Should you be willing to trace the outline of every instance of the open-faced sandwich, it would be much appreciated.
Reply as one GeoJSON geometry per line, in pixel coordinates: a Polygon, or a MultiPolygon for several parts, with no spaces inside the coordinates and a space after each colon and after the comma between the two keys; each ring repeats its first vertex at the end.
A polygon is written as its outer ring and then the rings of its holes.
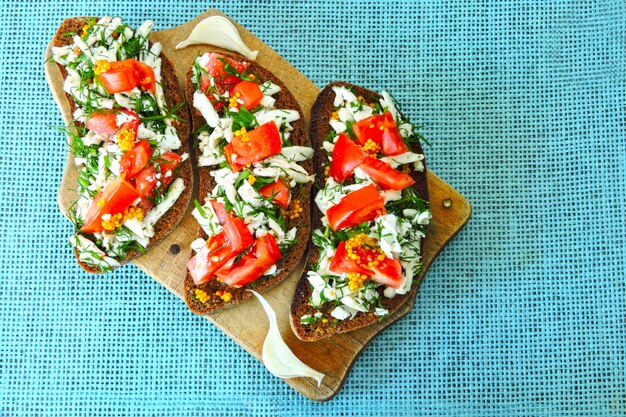
{"type": "Polygon", "coordinates": [[[70,238],[78,263],[89,272],[106,272],[144,252],[169,233],[182,217],[190,200],[192,180],[191,166],[188,159],[189,118],[172,64],[161,52],[161,45],[147,40],[153,25],[149,20],[134,30],[118,18],[70,18],[62,23],[54,39],[52,53],[64,79],[64,88],[74,119],[65,129],[78,171],[78,198],[69,213],[77,232],[70,238]]]}
{"type": "Polygon", "coordinates": [[[199,238],[192,243],[193,255],[189,261],[184,286],[185,299],[190,309],[197,314],[209,314],[252,297],[248,288],[263,292],[286,278],[304,256],[310,230],[309,199],[314,176],[310,175],[313,150],[310,146],[301,109],[294,97],[280,80],[269,71],[241,56],[217,54],[213,52],[197,56],[188,74],[187,85],[187,100],[193,104],[192,119],[197,138],[195,150],[199,168],[199,198],[193,213],[199,224],[199,238]]]}
{"type": "Polygon", "coordinates": [[[310,341],[349,331],[378,322],[394,312],[416,292],[416,279],[421,268],[422,241],[431,216],[429,209],[425,161],[420,141],[421,136],[402,113],[390,95],[383,91],[381,95],[358,86],[336,82],[325,87],[318,97],[312,109],[311,137],[315,152],[317,193],[312,218],[312,237],[307,264],[296,289],[291,309],[291,326],[300,339],[310,341]]]}

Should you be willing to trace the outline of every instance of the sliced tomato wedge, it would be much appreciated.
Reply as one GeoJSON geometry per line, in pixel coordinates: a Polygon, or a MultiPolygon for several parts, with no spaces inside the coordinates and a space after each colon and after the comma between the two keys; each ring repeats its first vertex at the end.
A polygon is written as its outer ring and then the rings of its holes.
{"type": "Polygon", "coordinates": [[[168,187],[173,180],[174,176],[173,173],[175,169],[182,161],[182,157],[169,150],[158,156],[155,164],[150,164],[137,173],[134,177],[135,186],[141,198],[148,199],[153,196],[158,182],[161,182],[160,187],[164,189],[168,187]],[[172,175],[167,175],[168,170],[172,172],[172,175]],[[157,171],[157,166],[159,167],[157,171]]]}
{"type": "Polygon", "coordinates": [[[382,153],[387,156],[401,154],[409,151],[408,147],[401,136],[395,121],[391,113],[388,111],[382,114],[373,115],[352,125],[352,129],[356,137],[357,142],[362,146],[370,139],[381,147],[382,153]]]}
{"type": "Polygon", "coordinates": [[[87,128],[102,138],[106,140],[110,139],[118,131],[118,127],[116,121],[116,113],[102,110],[98,110],[92,114],[90,118],[86,122],[87,128]]]}
{"type": "Polygon", "coordinates": [[[113,214],[121,213],[133,203],[139,196],[134,187],[121,176],[107,184],[105,187],[93,200],[89,208],[83,225],[80,229],[85,232],[92,233],[102,232],[104,229],[102,226],[102,216],[106,214],[113,214]]]}
{"type": "Polygon", "coordinates": [[[137,207],[141,208],[144,212],[145,213],[146,213],[151,210],[154,206],[154,204],[149,200],[143,197],[137,205],[137,207]]]}
{"type": "Polygon", "coordinates": [[[383,261],[379,261],[379,265],[370,267],[373,273],[370,278],[375,281],[394,288],[399,288],[402,283],[402,268],[400,260],[395,258],[391,259],[386,257],[383,261]]]}
{"type": "Polygon", "coordinates": [[[148,199],[152,197],[158,181],[157,176],[156,177],[157,172],[154,165],[150,164],[135,175],[134,179],[135,185],[137,192],[142,199],[148,199]]]}
{"type": "Polygon", "coordinates": [[[98,78],[109,94],[119,93],[129,91],[137,86],[137,79],[132,68],[119,68],[115,70],[109,70],[108,72],[99,74],[98,78]]]}
{"type": "MultiPolygon", "coordinates": [[[[224,151],[225,157],[228,163],[231,167],[231,170],[234,172],[240,171],[241,169],[245,167],[245,164],[240,164],[233,160],[233,156],[234,152],[232,143],[227,144],[229,145],[224,146],[224,151]]],[[[235,159],[238,160],[237,156],[235,154],[235,159]]]]}
{"type": "Polygon", "coordinates": [[[371,271],[357,264],[355,260],[351,259],[347,256],[347,251],[345,247],[345,241],[340,242],[330,263],[329,270],[338,273],[345,273],[356,272],[367,275],[371,275],[371,271]]]}
{"type": "Polygon", "coordinates": [[[414,179],[409,175],[392,168],[390,165],[378,159],[367,156],[359,167],[377,183],[382,188],[386,190],[402,190],[410,186],[415,183],[414,179]]]}
{"type": "Polygon", "coordinates": [[[254,243],[254,239],[244,221],[240,218],[229,213],[228,219],[222,226],[225,233],[228,239],[231,250],[235,256],[254,243]]]}
{"type": "Polygon", "coordinates": [[[134,65],[135,65],[134,69],[137,76],[138,82],[138,86],[140,89],[154,93],[156,89],[156,80],[153,68],[146,64],[139,61],[135,60],[134,65]]]}
{"type": "Polygon", "coordinates": [[[257,280],[273,265],[282,257],[280,250],[274,236],[270,234],[258,238],[248,252],[243,256],[239,262],[235,263],[229,268],[224,268],[218,271],[217,275],[223,282],[232,287],[238,288],[257,280]]]}
{"type": "Polygon", "coordinates": [[[264,96],[258,84],[254,82],[245,80],[240,82],[233,88],[231,96],[235,96],[239,94],[238,98],[242,100],[244,106],[248,111],[259,105],[264,96]]]}
{"type": "MultiPolygon", "coordinates": [[[[209,76],[213,77],[215,88],[220,96],[227,92],[231,92],[236,85],[241,82],[240,78],[234,74],[230,74],[224,69],[226,62],[240,74],[247,68],[248,63],[237,61],[217,53],[210,53],[208,61],[204,69],[209,76]]],[[[210,91],[211,83],[210,79],[203,73],[200,78],[200,91],[207,93],[208,97],[213,104],[216,110],[220,110],[225,104],[217,100],[210,91]]]]}
{"type": "Polygon", "coordinates": [[[147,140],[141,140],[135,144],[131,151],[124,153],[120,161],[120,173],[125,173],[127,179],[131,179],[143,169],[148,163],[152,155],[152,150],[150,144],[147,140]]]}
{"type": "Polygon", "coordinates": [[[224,224],[228,219],[229,214],[225,208],[224,204],[215,200],[210,200],[211,204],[212,207],[217,216],[220,223],[220,224],[224,224]]]}
{"type": "Polygon", "coordinates": [[[232,257],[225,231],[221,232],[209,238],[203,248],[194,256],[188,261],[187,268],[196,285],[199,285],[212,279],[218,269],[232,257]]]}
{"type": "Polygon", "coordinates": [[[114,110],[98,110],[92,114],[86,123],[87,128],[92,131],[105,140],[109,140],[120,130],[124,129],[129,130],[137,134],[140,121],[138,114],[132,110],[128,109],[114,110]],[[117,115],[120,113],[124,113],[130,116],[131,120],[122,124],[121,126],[117,127],[117,115]]]}
{"type": "Polygon", "coordinates": [[[382,215],[386,214],[383,199],[374,185],[370,184],[343,197],[339,203],[329,208],[326,213],[329,224],[333,230],[337,230],[355,226],[368,221],[371,221],[382,215]]]}
{"type": "Polygon", "coordinates": [[[337,140],[333,149],[332,156],[332,161],[330,167],[330,175],[338,182],[342,182],[352,175],[354,169],[360,165],[367,156],[363,149],[359,146],[346,135],[342,133],[337,140]]]}
{"type": "Polygon", "coordinates": [[[121,108],[123,109],[119,109],[119,112],[124,113],[129,116],[130,116],[131,120],[122,124],[119,129],[129,130],[133,132],[137,135],[138,130],[140,123],[140,116],[133,110],[125,108],[121,108]]]}
{"type": "Polygon", "coordinates": [[[166,151],[158,157],[156,162],[159,166],[159,172],[162,174],[160,180],[164,188],[168,187],[173,180],[175,171],[182,161],[182,156],[179,155],[171,151],[166,151]],[[167,174],[169,170],[170,174],[167,174]]]}
{"type": "Polygon", "coordinates": [[[155,92],[156,82],[154,71],[151,67],[135,59],[128,59],[126,60],[110,62],[111,68],[107,71],[97,75],[98,78],[109,94],[119,93],[129,91],[137,86],[146,91],[155,92]]]}
{"type": "Polygon", "coordinates": [[[226,211],[223,204],[213,200],[212,199],[211,203],[223,228],[221,232],[208,239],[206,244],[197,255],[191,258],[187,265],[189,271],[196,285],[212,280],[216,275],[217,271],[225,267],[230,268],[234,262],[234,258],[244,250],[254,243],[254,238],[245,224],[243,220],[226,211]]]}
{"type": "Polygon", "coordinates": [[[287,209],[289,205],[290,199],[290,191],[285,183],[286,179],[279,178],[278,180],[274,182],[261,187],[258,191],[263,197],[268,198],[272,198],[272,202],[280,207],[280,208],[287,209]]]}
{"type": "Polygon", "coordinates": [[[249,140],[246,142],[242,141],[242,136],[235,136],[229,145],[233,147],[225,152],[228,160],[234,162],[230,164],[233,171],[238,171],[237,167],[245,166],[264,159],[281,152],[282,148],[282,140],[277,126],[274,121],[270,121],[245,134],[249,140]]]}
{"type": "Polygon", "coordinates": [[[353,250],[360,259],[360,264],[354,260],[349,258],[345,246],[345,242],[341,241],[339,244],[329,266],[330,270],[337,273],[347,273],[356,272],[365,275],[375,281],[398,289],[402,281],[402,272],[400,260],[386,257],[382,260],[379,257],[378,252],[360,247],[353,250]],[[368,266],[371,261],[377,261],[378,265],[368,266]]]}

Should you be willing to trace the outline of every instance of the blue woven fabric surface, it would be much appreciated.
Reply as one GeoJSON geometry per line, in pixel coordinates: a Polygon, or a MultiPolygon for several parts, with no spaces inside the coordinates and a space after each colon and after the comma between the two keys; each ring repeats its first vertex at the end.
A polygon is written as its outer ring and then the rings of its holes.
{"type": "Polygon", "coordinates": [[[460,0],[424,2],[303,2],[287,0],[258,3],[243,1],[202,2],[159,0],[127,2],[2,0],[0,19],[0,320],[0,416],[225,416],[421,416],[613,416],[626,414],[626,126],[626,7],[623,1],[468,2],[460,0]],[[412,119],[424,123],[423,133],[434,145],[426,151],[430,167],[472,201],[475,213],[466,228],[443,252],[428,272],[411,313],[372,342],[356,363],[342,391],[329,404],[312,403],[266,371],[264,367],[205,320],[189,313],[179,300],[132,265],[100,278],[86,275],[75,263],[66,242],[72,228],[57,210],[56,196],[65,160],[64,137],[49,127],[62,122],[43,75],[43,50],[65,16],[119,14],[135,25],[151,17],[159,30],[186,22],[211,6],[222,10],[261,38],[320,86],[337,79],[392,92],[412,119]]]}

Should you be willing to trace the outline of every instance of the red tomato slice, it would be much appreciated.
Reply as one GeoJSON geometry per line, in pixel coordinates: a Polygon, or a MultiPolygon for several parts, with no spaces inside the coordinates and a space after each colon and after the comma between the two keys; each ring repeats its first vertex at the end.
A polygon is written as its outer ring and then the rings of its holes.
{"type": "Polygon", "coordinates": [[[354,250],[361,260],[361,264],[357,264],[355,260],[348,258],[345,246],[345,242],[341,241],[339,244],[329,266],[330,270],[337,273],[344,273],[357,272],[365,275],[375,281],[398,289],[402,280],[402,273],[401,264],[398,259],[385,257],[382,261],[378,258],[378,253],[368,249],[360,248],[354,250]],[[378,261],[378,265],[374,266],[363,266],[369,264],[369,262],[374,260],[378,261]]]}
{"type": "Polygon", "coordinates": [[[126,173],[126,178],[131,179],[143,169],[148,163],[152,154],[152,150],[150,144],[147,140],[141,140],[135,144],[133,149],[131,151],[124,153],[120,161],[120,173],[126,173]]]}
{"type": "Polygon", "coordinates": [[[228,163],[231,167],[231,170],[234,172],[240,171],[241,169],[245,167],[245,164],[240,164],[234,161],[233,160],[233,154],[234,152],[232,143],[227,144],[229,145],[224,146],[224,152],[226,159],[228,163]]]}
{"type": "Polygon", "coordinates": [[[217,216],[220,224],[224,224],[228,219],[229,214],[228,213],[225,208],[224,204],[215,200],[210,200],[213,209],[217,216]]]}
{"type": "Polygon", "coordinates": [[[154,93],[156,88],[156,81],[154,71],[152,67],[146,64],[136,60],[132,60],[136,62],[134,62],[134,70],[138,81],[138,85],[140,89],[154,93]]]}
{"type": "Polygon", "coordinates": [[[215,200],[210,200],[212,207],[218,218],[220,224],[221,224],[230,244],[232,249],[238,254],[244,249],[250,246],[254,241],[254,239],[248,228],[243,220],[226,210],[224,204],[215,200]]]}
{"type": "Polygon", "coordinates": [[[140,202],[137,205],[137,207],[141,208],[144,212],[145,213],[146,213],[154,207],[154,204],[149,200],[145,198],[142,198],[140,202]]]}
{"type": "Polygon", "coordinates": [[[160,182],[160,188],[166,189],[173,180],[173,172],[178,165],[183,160],[181,156],[169,151],[167,151],[160,155],[154,164],[148,165],[135,175],[134,180],[137,191],[142,198],[147,199],[153,196],[158,182],[160,182]],[[172,170],[172,175],[167,176],[166,174],[168,170],[172,170]],[[156,166],[160,166],[158,172],[156,166]]]}
{"type": "Polygon", "coordinates": [[[258,259],[266,264],[268,268],[278,261],[282,256],[280,249],[274,236],[270,233],[258,238],[256,241],[257,244],[256,255],[258,259]]]}
{"type": "Polygon", "coordinates": [[[329,208],[326,212],[329,224],[333,230],[337,230],[358,225],[365,222],[373,220],[382,215],[387,214],[384,205],[384,201],[374,185],[371,184],[351,193],[342,198],[339,203],[329,208]]]}
{"type": "MultiPolygon", "coordinates": [[[[224,69],[225,62],[232,66],[237,72],[242,73],[247,67],[249,63],[240,62],[223,56],[217,53],[210,53],[207,64],[204,68],[208,75],[209,75],[215,79],[215,86],[221,95],[222,94],[227,91],[231,91],[241,80],[238,76],[228,74],[224,69]]],[[[211,84],[209,79],[203,73],[200,78],[200,90],[205,93],[209,88],[211,84]]],[[[217,110],[223,106],[223,103],[218,103],[217,110]]],[[[211,94],[209,97],[213,102],[215,99],[211,94]]]]}
{"type": "Polygon", "coordinates": [[[244,107],[249,110],[250,110],[259,105],[264,96],[258,84],[254,82],[245,80],[240,82],[233,88],[231,98],[237,94],[241,95],[238,98],[242,99],[244,107]]]}
{"type": "Polygon", "coordinates": [[[106,140],[110,139],[118,131],[118,127],[116,121],[116,113],[102,110],[96,110],[86,122],[87,128],[95,133],[102,138],[106,140]]]}
{"type": "Polygon", "coordinates": [[[222,270],[218,271],[217,275],[226,285],[233,287],[238,288],[255,281],[263,275],[263,274],[270,266],[266,267],[250,252],[243,256],[239,261],[226,271],[222,270]]]}
{"type": "Polygon", "coordinates": [[[171,151],[166,151],[158,157],[156,162],[159,166],[159,172],[162,174],[160,180],[164,188],[167,188],[174,179],[174,173],[179,164],[182,162],[182,157],[179,155],[171,151]],[[167,174],[169,170],[172,174],[168,175],[167,174]]]}
{"type": "Polygon", "coordinates": [[[280,178],[274,182],[261,187],[258,191],[263,197],[268,198],[272,198],[273,203],[284,209],[288,209],[290,198],[290,191],[284,182],[288,180],[280,178]]]}
{"type": "Polygon", "coordinates": [[[106,89],[109,94],[119,93],[129,91],[138,86],[145,91],[155,92],[156,81],[153,68],[135,59],[127,59],[127,60],[111,62],[111,68],[107,71],[96,76],[106,89]]]}
{"type": "Polygon", "coordinates": [[[371,267],[372,272],[371,279],[375,281],[389,286],[395,288],[399,288],[402,283],[402,268],[400,260],[395,258],[391,259],[386,257],[383,261],[379,261],[379,265],[371,267]]]}
{"type": "Polygon", "coordinates": [[[102,226],[102,216],[106,214],[114,214],[121,213],[133,203],[139,196],[134,187],[121,176],[119,176],[108,184],[93,200],[89,208],[83,225],[81,231],[92,233],[101,232],[104,230],[102,226]]]}
{"type": "Polygon", "coordinates": [[[383,154],[387,156],[400,154],[409,151],[408,147],[401,136],[395,121],[391,113],[388,111],[380,115],[373,115],[370,117],[353,124],[352,128],[358,143],[362,146],[370,139],[380,146],[383,154]]]}
{"type": "Polygon", "coordinates": [[[114,110],[98,110],[92,114],[86,123],[87,128],[92,131],[105,140],[111,139],[119,130],[124,129],[132,131],[136,134],[140,123],[139,117],[137,113],[129,109],[114,110]],[[121,112],[131,116],[132,120],[124,123],[119,127],[117,126],[116,115],[121,112]]]}
{"type": "Polygon", "coordinates": [[[222,231],[216,235],[208,239],[207,243],[196,256],[192,257],[188,263],[187,267],[196,285],[212,280],[216,276],[216,272],[232,266],[237,255],[254,243],[254,239],[244,221],[230,213],[227,213],[222,203],[215,201],[211,201],[213,207],[223,227],[222,231]]]}
{"type": "Polygon", "coordinates": [[[117,70],[112,70],[102,73],[97,76],[109,94],[119,93],[129,91],[137,86],[137,80],[133,71],[126,69],[119,69],[117,70]]]}
{"type": "Polygon", "coordinates": [[[402,190],[414,184],[415,182],[411,176],[407,174],[394,169],[388,164],[378,159],[367,156],[359,167],[377,183],[382,188],[386,190],[402,190]]]}
{"type": "Polygon", "coordinates": [[[152,197],[157,184],[158,180],[156,176],[157,173],[154,165],[149,165],[143,169],[134,177],[135,185],[136,190],[140,197],[144,199],[148,199],[152,197]]]}
{"type": "Polygon", "coordinates": [[[232,287],[238,288],[257,280],[273,265],[282,257],[276,241],[273,235],[269,234],[258,238],[247,254],[243,256],[241,260],[228,269],[222,269],[216,274],[223,282],[232,287]]]}
{"type": "Polygon", "coordinates": [[[214,276],[217,270],[232,257],[231,251],[224,230],[208,239],[204,247],[194,256],[188,261],[187,268],[195,283],[197,285],[210,281],[214,276]]]}
{"type": "Polygon", "coordinates": [[[347,255],[347,251],[345,247],[345,241],[340,242],[330,263],[329,270],[337,273],[341,273],[358,272],[367,275],[371,275],[371,271],[358,265],[355,260],[350,259],[347,255]]]}
{"type": "Polygon", "coordinates": [[[135,111],[125,108],[121,108],[123,109],[119,109],[119,112],[124,113],[131,116],[131,120],[122,124],[119,129],[123,129],[132,131],[137,134],[140,123],[140,117],[135,111]]]}
{"type": "Polygon", "coordinates": [[[338,182],[342,182],[346,179],[351,176],[355,168],[358,167],[367,156],[360,146],[359,146],[346,135],[342,133],[337,140],[333,149],[332,156],[332,161],[330,167],[330,175],[338,182]]]}
{"type": "Polygon", "coordinates": [[[235,136],[229,145],[232,145],[232,150],[227,151],[231,153],[230,158],[227,154],[227,159],[235,163],[230,165],[233,171],[238,171],[235,166],[245,166],[264,159],[281,152],[282,148],[282,140],[278,128],[274,122],[270,121],[245,134],[249,140],[246,142],[242,142],[242,136],[235,136]]]}
{"type": "Polygon", "coordinates": [[[229,217],[222,227],[228,239],[231,250],[235,256],[254,243],[254,239],[244,221],[240,218],[229,213],[229,217]]]}

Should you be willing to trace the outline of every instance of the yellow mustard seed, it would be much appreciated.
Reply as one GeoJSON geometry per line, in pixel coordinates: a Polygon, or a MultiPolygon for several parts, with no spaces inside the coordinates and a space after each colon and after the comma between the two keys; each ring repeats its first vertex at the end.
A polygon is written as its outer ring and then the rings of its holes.
{"type": "Polygon", "coordinates": [[[202,303],[206,303],[209,299],[210,298],[206,292],[202,290],[198,289],[196,289],[195,292],[196,299],[202,303]]]}
{"type": "Polygon", "coordinates": [[[374,156],[380,152],[381,150],[381,146],[379,145],[370,138],[366,142],[363,146],[363,150],[367,153],[374,156]]]}
{"type": "Polygon", "coordinates": [[[126,220],[131,218],[135,218],[139,221],[142,221],[144,217],[144,210],[138,207],[131,207],[125,210],[122,222],[126,220]]]}
{"type": "Polygon", "coordinates": [[[348,276],[348,285],[351,291],[356,291],[362,287],[367,279],[367,276],[359,273],[357,272],[351,272],[347,274],[348,276]]]}
{"type": "Polygon", "coordinates": [[[281,210],[281,215],[292,220],[300,217],[302,212],[303,212],[303,209],[301,205],[301,201],[298,199],[296,199],[292,201],[292,206],[290,210],[281,210]]]}
{"type": "Polygon", "coordinates": [[[107,60],[98,60],[95,62],[94,69],[94,74],[99,75],[108,71],[111,69],[111,63],[107,60]]]}
{"type": "Polygon", "coordinates": [[[112,231],[120,227],[122,222],[123,214],[121,213],[116,213],[118,214],[111,215],[110,218],[104,219],[102,221],[102,226],[105,231],[112,231]]]}
{"type": "Polygon", "coordinates": [[[134,146],[135,136],[134,132],[128,129],[122,129],[116,134],[118,144],[120,148],[123,152],[127,152],[133,149],[134,146]]]}

